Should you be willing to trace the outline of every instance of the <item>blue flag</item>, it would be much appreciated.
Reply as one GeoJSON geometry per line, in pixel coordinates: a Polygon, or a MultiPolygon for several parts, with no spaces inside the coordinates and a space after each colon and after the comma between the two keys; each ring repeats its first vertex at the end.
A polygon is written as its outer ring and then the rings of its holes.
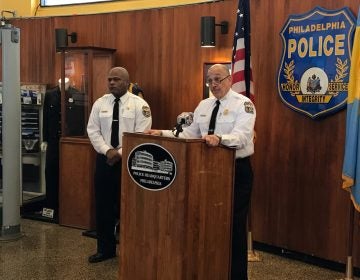
{"type": "Polygon", "coordinates": [[[346,127],[345,151],[342,175],[343,181],[343,189],[350,191],[352,200],[356,209],[360,212],[360,142],[360,128],[359,130],[360,122],[360,7],[359,9],[357,23],[352,53],[350,74],[348,90],[347,108],[346,127]]]}

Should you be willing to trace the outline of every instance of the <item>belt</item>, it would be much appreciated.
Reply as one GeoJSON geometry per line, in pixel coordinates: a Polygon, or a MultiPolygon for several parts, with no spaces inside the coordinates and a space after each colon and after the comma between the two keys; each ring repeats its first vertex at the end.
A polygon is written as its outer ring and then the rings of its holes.
{"type": "Polygon", "coordinates": [[[249,161],[250,160],[250,156],[246,156],[248,157],[240,158],[236,158],[236,162],[249,161]]]}

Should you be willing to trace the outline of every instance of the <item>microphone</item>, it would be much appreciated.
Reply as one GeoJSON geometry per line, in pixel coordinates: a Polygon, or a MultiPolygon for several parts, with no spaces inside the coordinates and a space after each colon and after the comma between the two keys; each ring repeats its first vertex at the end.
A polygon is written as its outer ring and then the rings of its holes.
{"type": "Polygon", "coordinates": [[[183,127],[185,127],[190,126],[193,121],[193,115],[195,115],[191,112],[184,112],[177,116],[177,123],[173,130],[175,137],[178,137],[181,132],[183,131],[183,127]]]}
{"type": "Polygon", "coordinates": [[[193,115],[195,115],[191,112],[185,112],[181,113],[181,114],[177,116],[177,124],[180,124],[185,127],[188,126],[190,126],[193,121],[193,115]]]}

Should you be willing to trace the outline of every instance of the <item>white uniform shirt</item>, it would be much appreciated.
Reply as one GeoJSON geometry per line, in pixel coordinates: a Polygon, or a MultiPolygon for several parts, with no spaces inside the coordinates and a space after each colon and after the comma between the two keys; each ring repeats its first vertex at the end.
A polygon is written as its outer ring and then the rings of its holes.
{"type": "MultiPolygon", "coordinates": [[[[254,106],[250,99],[241,94],[239,94],[230,89],[228,93],[219,101],[221,102],[216,120],[215,130],[214,134],[221,135],[221,144],[227,146],[236,148],[236,158],[243,158],[252,155],[254,152],[254,145],[253,141],[254,135],[254,128],[256,116],[256,111],[254,106]]],[[[200,138],[203,136],[208,134],[208,131],[211,115],[217,99],[214,97],[210,97],[201,101],[195,110],[194,113],[193,123],[189,126],[183,128],[183,132],[178,136],[182,138],[200,138]]],[[[172,131],[167,130],[163,131],[163,136],[173,137],[172,131]]]]}
{"type": "Polygon", "coordinates": [[[92,108],[87,127],[87,132],[90,140],[94,148],[97,152],[105,155],[108,150],[112,148],[118,148],[121,155],[122,137],[123,132],[143,132],[143,131],[151,128],[152,121],[150,109],[148,103],[141,98],[129,92],[128,92],[122,96],[119,101],[119,147],[111,147],[111,132],[114,102],[115,98],[113,94],[106,94],[95,101],[92,108]]]}

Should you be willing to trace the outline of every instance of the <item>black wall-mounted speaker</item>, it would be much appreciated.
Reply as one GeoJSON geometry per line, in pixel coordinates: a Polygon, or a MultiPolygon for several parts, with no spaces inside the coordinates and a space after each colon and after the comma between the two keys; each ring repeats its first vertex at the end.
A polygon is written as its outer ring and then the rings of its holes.
{"type": "Polygon", "coordinates": [[[67,29],[55,29],[55,37],[56,49],[63,47],[67,47],[68,45],[68,38],[67,29]]]}
{"type": "Polygon", "coordinates": [[[203,16],[205,17],[201,17],[201,46],[204,47],[214,47],[215,45],[215,17],[213,16],[203,16]]]}

